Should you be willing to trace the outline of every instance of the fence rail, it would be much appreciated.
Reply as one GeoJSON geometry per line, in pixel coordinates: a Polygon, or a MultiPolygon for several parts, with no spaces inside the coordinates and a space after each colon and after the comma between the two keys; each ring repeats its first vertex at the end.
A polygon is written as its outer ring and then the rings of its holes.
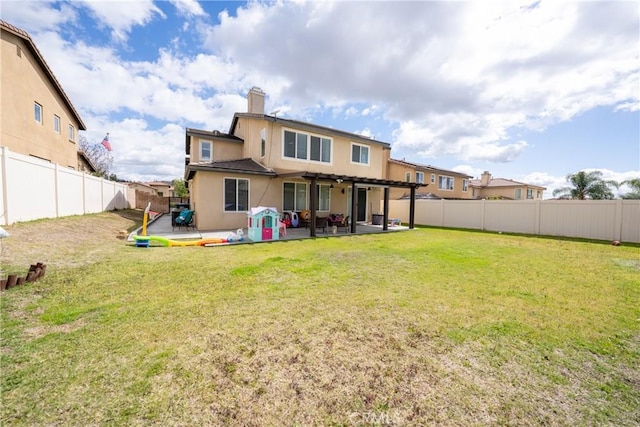
{"type": "Polygon", "coordinates": [[[129,208],[126,185],[92,176],[39,159],[12,152],[6,147],[0,147],[0,224],[9,225],[15,222],[100,212],[109,210],[129,208]]]}
{"type": "MultiPolygon", "coordinates": [[[[519,200],[515,201],[497,200],[416,200],[415,215],[415,223],[420,225],[508,232],[538,235],[558,236],[640,243],[640,200],[519,200]]],[[[404,223],[409,221],[409,200],[390,200],[389,217],[400,218],[404,223]]]]}

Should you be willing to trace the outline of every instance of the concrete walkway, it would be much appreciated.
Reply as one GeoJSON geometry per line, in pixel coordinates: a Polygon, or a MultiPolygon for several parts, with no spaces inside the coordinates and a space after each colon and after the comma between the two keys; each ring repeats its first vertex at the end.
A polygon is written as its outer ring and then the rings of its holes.
{"type": "MultiPolygon", "coordinates": [[[[148,223],[147,228],[147,235],[152,236],[159,236],[173,240],[195,240],[213,238],[227,238],[235,234],[238,230],[212,230],[204,231],[191,228],[187,229],[183,227],[171,227],[171,214],[162,214],[148,223]]],[[[279,240],[294,240],[310,238],[310,230],[306,228],[288,228],[286,236],[281,236],[279,240]]],[[[367,234],[384,232],[381,226],[366,224],[357,224],[357,230],[356,234],[367,234]]],[[[316,232],[316,237],[342,237],[352,235],[341,228],[334,235],[331,227],[326,227],[326,233],[319,229],[316,232]]],[[[409,230],[407,226],[397,225],[388,228],[387,232],[391,232],[409,230]]],[[[247,229],[243,227],[244,235],[244,242],[251,242],[247,237],[247,229]]],[[[131,234],[140,234],[142,229],[140,229],[131,234]]],[[[133,240],[131,235],[129,241],[133,240]]]]}

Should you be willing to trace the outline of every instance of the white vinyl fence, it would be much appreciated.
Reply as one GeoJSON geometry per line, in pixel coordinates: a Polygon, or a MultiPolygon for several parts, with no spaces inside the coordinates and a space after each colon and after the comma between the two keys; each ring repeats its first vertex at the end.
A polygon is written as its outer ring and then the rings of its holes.
{"type": "Polygon", "coordinates": [[[14,153],[5,147],[0,147],[0,225],[9,225],[15,222],[99,212],[109,210],[129,208],[126,185],[99,178],[35,158],[14,153]]]}
{"type": "MultiPolygon", "coordinates": [[[[442,227],[460,228],[539,235],[558,236],[640,243],[640,200],[626,200],[615,200],[471,200],[416,200],[415,217],[415,224],[442,227]]],[[[389,218],[398,218],[405,222],[409,222],[409,200],[390,200],[389,218]]]]}

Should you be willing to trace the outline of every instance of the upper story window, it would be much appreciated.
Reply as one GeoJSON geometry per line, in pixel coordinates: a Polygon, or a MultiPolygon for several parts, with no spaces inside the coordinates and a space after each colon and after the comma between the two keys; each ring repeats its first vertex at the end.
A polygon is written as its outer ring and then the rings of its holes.
{"type": "Polygon", "coordinates": [[[422,172],[416,172],[416,183],[424,184],[424,173],[422,172]]]}
{"type": "Polygon", "coordinates": [[[542,195],[541,191],[538,190],[536,194],[538,196],[535,198],[539,199],[543,196],[542,195]]]}
{"type": "Polygon", "coordinates": [[[68,131],[68,135],[69,141],[75,142],[75,129],[73,125],[69,125],[68,131]]]}
{"type": "Polygon", "coordinates": [[[436,179],[436,175],[432,173],[431,176],[431,183],[434,184],[436,179]]]}
{"type": "Polygon", "coordinates": [[[285,130],[284,133],[284,156],[290,158],[327,163],[331,163],[331,139],[313,135],[285,130]]]}
{"type": "Polygon", "coordinates": [[[224,178],[224,212],[241,212],[249,210],[249,179],[224,178]]]}
{"type": "Polygon", "coordinates": [[[53,125],[54,127],[54,131],[59,134],[60,134],[61,130],[61,126],[60,117],[56,115],[54,115],[53,125]]]}
{"type": "Polygon", "coordinates": [[[463,192],[467,192],[468,190],[468,181],[467,179],[463,179],[462,182],[462,190],[463,192]]]}
{"type": "Polygon", "coordinates": [[[352,163],[359,163],[367,165],[369,164],[369,147],[365,145],[355,144],[357,143],[352,143],[352,155],[351,159],[352,163]]]}
{"type": "Polygon", "coordinates": [[[411,172],[406,172],[405,175],[405,180],[406,182],[410,182],[411,180],[411,172]]]}
{"type": "Polygon", "coordinates": [[[527,191],[527,199],[531,199],[535,198],[533,196],[533,190],[532,188],[528,188],[527,191]]]}
{"type": "Polygon", "coordinates": [[[265,157],[266,153],[266,130],[267,129],[263,128],[261,130],[261,138],[260,155],[261,157],[265,157]]]}
{"type": "Polygon", "coordinates": [[[200,161],[211,161],[212,159],[212,141],[200,140],[200,161]]]}
{"type": "Polygon", "coordinates": [[[517,188],[516,190],[515,188],[515,193],[514,197],[516,200],[520,200],[522,198],[521,193],[522,193],[522,189],[521,188],[517,188]]]}
{"type": "Polygon", "coordinates": [[[36,102],[34,102],[34,118],[36,122],[42,124],[43,120],[43,106],[36,102]]]}
{"type": "Polygon", "coordinates": [[[449,176],[439,176],[438,183],[438,189],[442,190],[453,191],[454,189],[454,178],[449,176]]]}

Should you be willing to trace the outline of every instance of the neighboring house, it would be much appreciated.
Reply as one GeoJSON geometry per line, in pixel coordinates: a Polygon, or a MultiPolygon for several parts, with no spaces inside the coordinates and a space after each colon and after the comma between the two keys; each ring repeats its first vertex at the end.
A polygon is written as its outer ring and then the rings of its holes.
{"type": "Polygon", "coordinates": [[[97,168],[89,156],[87,156],[85,152],[79,149],[78,154],[78,171],[85,172],[91,174],[96,172],[97,168]]]}
{"type": "MultiPolygon", "coordinates": [[[[414,193],[419,184],[387,179],[387,170],[390,153],[390,144],[347,132],[300,121],[286,119],[264,114],[265,94],[258,88],[252,88],[248,94],[248,112],[234,114],[228,133],[187,128],[185,142],[186,157],[185,180],[189,186],[191,208],[195,210],[197,226],[202,229],[231,229],[247,226],[247,213],[252,207],[263,206],[275,207],[280,211],[309,211],[311,223],[319,216],[327,216],[332,213],[341,213],[361,221],[369,221],[380,209],[380,200],[388,208],[388,189],[392,187],[404,188],[408,193],[414,193]]],[[[310,227],[310,235],[315,235],[315,227],[310,227]]]]}
{"type": "Polygon", "coordinates": [[[86,129],[85,125],[42,55],[31,38],[27,33],[0,19],[1,40],[0,55],[0,68],[2,93],[0,118],[2,125],[0,131],[0,146],[5,146],[13,152],[38,158],[72,169],[90,171],[93,165],[77,148],[78,131],[86,129]]]}
{"type": "Polygon", "coordinates": [[[489,171],[484,171],[480,179],[471,180],[470,185],[473,199],[483,199],[532,200],[542,200],[545,187],[538,186],[524,183],[502,178],[493,178],[489,171]]]}
{"type": "Polygon", "coordinates": [[[133,189],[134,191],[150,195],[157,195],[157,189],[144,183],[130,182],[126,185],[130,188],[128,189],[133,189]]]}
{"type": "Polygon", "coordinates": [[[173,189],[172,184],[165,182],[147,182],[144,184],[155,189],[156,190],[156,194],[161,197],[171,197],[172,195],[173,189]]]}
{"type": "MultiPolygon", "coordinates": [[[[464,173],[443,169],[428,165],[424,165],[408,162],[404,160],[390,159],[388,169],[388,179],[400,180],[422,184],[426,185],[417,190],[416,197],[422,199],[426,198],[437,199],[472,199],[471,192],[469,186],[469,182],[472,177],[464,173]]],[[[390,199],[399,199],[410,195],[406,192],[396,188],[391,190],[390,199]]]]}

